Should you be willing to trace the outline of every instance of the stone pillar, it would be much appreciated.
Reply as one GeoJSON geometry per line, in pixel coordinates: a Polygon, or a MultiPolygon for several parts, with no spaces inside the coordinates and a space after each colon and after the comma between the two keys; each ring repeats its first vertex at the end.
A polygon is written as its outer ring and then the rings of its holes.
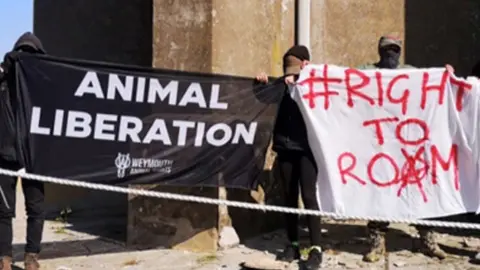
{"type": "Polygon", "coordinates": [[[311,36],[312,42],[313,61],[317,63],[330,63],[339,65],[352,66],[374,62],[378,60],[377,47],[378,38],[384,34],[396,34],[404,40],[404,62],[417,67],[442,67],[447,63],[453,64],[457,74],[464,76],[468,75],[473,65],[480,60],[480,18],[478,14],[480,10],[480,6],[476,0],[447,0],[443,1],[427,0],[423,1],[411,0],[398,0],[380,1],[358,0],[354,1],[344,0],[316,0],[312,2],[311,36]]]}
{"type": "MultiPolygon", "coordinates": [[[[74,1],[52,0],[39,0],[34,2],[34,32],[42,41],[48,53],[55,56],[147,66],[151,66],[152,52],[152,0],[90,0],[74,1]]],[[[115,239],[125,242],[125,234],[127,210],[127,196],[124,194],[90,190],[60,185],[46,184],[46,198],[49,216],[53,218],[59,216],[61,210],[65,208],[71,208],[72,212],[69,221],[75,223],[79,219],[101,219],[102,222],[97,224],[94,229],[87,228],[88,232],[115,239]]]]}
{"type": "Polygon", "coordinates": [[[329,63],[337,65],[350,66],[356,66],[367,63],[372,63],[378,61],[378,54],[377,47],[380,36],[387,34],[392,34],[396,35],[404,40],[405,24],[405,0],[372,1],[366,0],[358,0],[354,1],[344,0],[311,0],[312,9],[311,24],[312,54],[313,62],[318,63],[329,63]]]}
{"type": "MultiPolygon", "coordinates": [[[[274,75],[281,75],[282,54],[294,43],[294,0],[276,0],[272,1],[256,0],[243,1],[197,0],[188,1],[174,0],[154,0],[153,23],[153,67],[200,72],[252,76],[261,71],[274,75]]],[[[219,232],[226,226],[233,226],[241,238],[253,235],[272,228],[272,224],[278,227],[282,215],[238,209],[229,209],[212,205],[197,204],[136,197],[129,197],[129,210],[128,243],[152,246],[164,246],[190,250],[215,251],[218,246],[219,232]]],[[[151,189],[185,194],[262,203],[277,204],[280,197],[278,185],[274,183],[270,173],[273,160],[270,154],[266,167],[264,188],[257,191],[249,192],[219,188],[184,188],[159,186],[152,186],[151,189]]],[[[219,184],[224,181],[219,175],[219,184]]]]}

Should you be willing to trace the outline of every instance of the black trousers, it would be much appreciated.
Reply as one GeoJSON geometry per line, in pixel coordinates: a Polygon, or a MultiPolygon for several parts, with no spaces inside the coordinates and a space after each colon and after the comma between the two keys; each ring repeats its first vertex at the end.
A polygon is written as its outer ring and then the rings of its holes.
{"type": "MultiPolygon", "coordinates": [[[[316,193],[317,189],[317,168],[313,156],[310,152],[292,151],[282,151],[277,153],[277,162],[276,179],[280,179],[284,185],[286,205],[288,207],[298,208],[299,191],[301,193],[304,205],[306,209],[319,210],[316,193]]],[[[311,245],[319,246],[321,238],[321,218],[308,215],[307,219],[311,245]]],[[[286,228],[289,241],[294,242],[298,242],[299,238],[299,216],[294,214],[286,214],[286,228]]]]}
{"type": "MultiPolygon", "coordinates": [[[[27,218],[27,232],[25,252],[32,253],[39,253],[43,230],[45,216],[44,205],[44,187],[43,182],[30,180],[26,179],[22,179],[22,186],[25,198],[27,218]]],[[[12,256],[12,244],[13,240],[12,219],[15,217],[16,193],[17,178],[3,175],[0,175],[0,257],[5,256],[12,256]]],[[[7,169],[14,170],[20,169],[19,163],[0,161],[0,167],[7,169]]]]}

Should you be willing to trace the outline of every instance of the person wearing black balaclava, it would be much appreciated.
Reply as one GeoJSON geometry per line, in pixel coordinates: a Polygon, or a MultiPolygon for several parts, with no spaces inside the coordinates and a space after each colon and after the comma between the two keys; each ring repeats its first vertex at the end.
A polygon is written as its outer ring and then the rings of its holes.
{"type": "MultiPolygon", "coordinates": [[[[397,38],[389,36],[384,36],[380,38],[378,45],[378,51],[380,59],[377,63],[356,67],[359,69],[399,69],[416,68],[409,65],[400,65],[400,58],[402,50],[402,42],[397,38]]],[[[364,255],[363,260],[367,262],[377,262],[386,254],[385,239],[385,234],[388,229],[389,223],[385,222],[368,222],[367,226],[369,235],[370,247],[369,251],[364,255]]],[[[434,232],[431,227],[423,226],[416,226],[420,236],[421,244],[420,251],[429,256],[441,259],[446,258],[447,254],[440,248],[436,241],[434,232]]]]}
{"type": "Polygon", "coordinates": [[[382,36],[378,43],[378,53],[380,58],[379,61],[373,64],[363,65],[356,68],[361,69],[370,69],[381,68],[385,69],[410,68],[414,68],[413,66],[407,65],[400,65],[400,60],[402,47],[402,43],[399,39],[389,36],[382,36]]]}
{"type": "MultiPolygon", "coordinates": [[[[0,152],[0,167],[9,170],[17,170],[24,168],[31,173],[30,165],[22,158],[21,147],[19,141],[27,137],[26,134],[20,134],[28,131],[17,131],[13,116],[17,109],[15,101],[14,103],[16,90],[15,61],[19,53],[25,53],[46,54],[41,42],[33,33],[27,32],[20,37],[15,44],[12,51],[6,54],[3,61],[0,65],[0,117],[2,117],[1,125],[0,152]]],[[[27,231],[24,262],[25,270],[38,270],[40,266],[38,260],[43,230],[45,214],[44,209],[44,187],[43,182],[26,179],[22,179],[22,188],[25,199],[27,218],[27,231]]],[[[13,239],[12,220],[15,216],[16,192],[17,178],[0,174],[0,270],[11,270],[12,268],[13,239]]]]}
{"type": "MultiPolygon", "coordinates": [[[[285,193],[285,201],[287,207],[297,208],[300,192],[306,209],[319,210],[316,193],[317,187],[317,170],[315,161],[309,146],[306,128],[301,112],[294,100],[290,96],[287,84],[294,84],[302,68],[308,64],[310,59],[310,54],[306,46],[294,46],[287,51],[283,58],[283,68],[284,74],[283,79],[285,83],[284,95],[280,105],[273,133],[273,149],[277,154],[277,166],[275,166],[275,179],[281,180],[285,193]]],[[[310,238],[310,251],[305,265],[305,269],[319,269],[322,261],[321,236],[321,221],[319,217],[308,215],[307,220],[310,238]]],[[[286,229],[289,242],[283,252],[278,256],[279,260],[290,262],[300,258],[299,239],[299,216],[294,214],[286,214],[286,229]]],[[[259,82],[268,83],[268,76],[263,73],[256,77],[259,82]]]]}

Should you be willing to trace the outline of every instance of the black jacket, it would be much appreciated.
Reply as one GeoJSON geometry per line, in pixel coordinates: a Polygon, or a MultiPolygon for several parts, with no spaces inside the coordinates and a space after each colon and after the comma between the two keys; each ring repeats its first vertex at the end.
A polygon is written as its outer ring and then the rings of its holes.
{"type": "Polygon", "coordinates": [[[5,55],[1,64],[3,71],[0,75],[0,159],[18,163],[28,171],[31,172],[33,167],[33,146],[29,134],[29,130],[31,115],[31,105],[28,93],[19,93],[16,86],[17,82],[15,64],[18,59],[18,55],[23,52],[44,54],[45,51],[39,39],[31,33],[27,32],[20,37],[15,44],[13,50],[5,55]]]}
{"type": "Polygon", "coordinates": [[[273,140],[273,150],[278,153],[284,151],[310,151],[306,127],[300,110],[295,101],[291,97],[286,84],[285,86],[284,94],[280,104],[274,129],[273,140]]]}
{"type": "Polygon", "coordinates": [[[7,81],[6,69],[0,74],[0,141],[0,159],[6,161],[15,162],[17,161],[16,146],[16,135],[14,122],[14,118],[12,105],[11,93],[7,81]]]}

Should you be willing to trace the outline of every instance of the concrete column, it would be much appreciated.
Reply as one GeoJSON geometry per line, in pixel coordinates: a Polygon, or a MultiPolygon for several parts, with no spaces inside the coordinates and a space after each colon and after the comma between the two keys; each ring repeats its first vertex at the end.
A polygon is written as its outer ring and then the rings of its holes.
{"type": "Polygon", "coordinates": [[[364,0],[348,1],[350,0],[312,0],[311,30],[312,52],[313,63],[328,63],[346,66],[356,66],[361,64],[377,62],[378,58],[377,46],[380,36],[386,34],[392,34],[404,39],[405,26],[405,0],[374,1],[364,0]]]}
{"type": "MultiPolygon", "coordinates": [[[[282,74],[281,64],[283,52],[294,43],[294,0],[256,0],[242,1],[200,0],[185,1],[177,0],[85,0],[80,3],[57,0],[34,1],[34,31],[43,41],[50,54],[59,56],[181,70],[219,73],[248,76],[253,76],[261,71],[277,76],[282,74]]],[[[217,250],[218,232],[225,226],[234,226],[241,237],[254,235],[259,232],[268,230],[281,224],[281,215],[240,209],[228,209],[216,206],[168,201],[111,193],[99,192],[62,186],[47,185],[47,199],[52,217],[62,209],[68,207],[72,209],[72,217],[99,218],[103,220],[112,215],[120,218],[128,216],[127,237],[123,232],[116,236],[130,244],[146,247],[162,246],[195,250],[217,250]],[[250,222],[245,224],[247,218],[250,222]]],[[[222,188],[183,188],[137,185],[133,188],[144,188],[203,196],[272,204],[278,204],[282,197],[278,184],[273,181],[270,170],[273,165],[274,155],[269,153],[262,187],[257,191],[247,192],[222,188]]],[[[106,222],[105,226],[111,228],[110,223],[106,222]]],[[[132,146],[132,152],[137,150],[132,146]]]]}
{"type": "MultiPolygon", "coordinates": [[[[152,63],[154,67],[190,71],[248,76],[253,76],[262,71],[275,75],[282,75],[282,55],[294,42],[294,0],[275,0],[271,1],[259,0],[240,1],[202,0],[183,1],[179,0],[154,0],[153,23],[153,56],[152,63]]],[[[165,246],[182,249],[208,251],[217,249],[219,236],[224,226],[233,226],[241,238],[254,235],[282,224],[281,215],[238,209],[227,209],[223,207],[137,197],[129,197],[129,212],[128,243],[152,246],[165,246]],[[249,220],[247,225],[244,220],[249,220]]],[[[178,193],[263,203],[278,204],[281,197],[278,185],[274,183],[270,170],[274,159],[270,156],[265,173],[264,188],[253,192],[249,192],[219,188],[185,188],[158,186],[152,186],[151,189],[178,193]]],[[[219,177],[219,183],[225,180],[219,177]]]]}
{"type": "MultiPolygon", "coordinates": [[[[42,41],[48,53],[52,55],[73,58],[120,63],[134,65],[151,66],[152,52],[152,0],[90,0],[74,1],[52,0],[39,0],[34,2],[34,32],[42,41]]],[[[125,241],[125,231],[127,220],[127,196],[123,194],[90,190],[60,185],[46,184],[46,198],[49,217],[54,218],[59,216],[61,210],[68,208],[73,209],[69,219],[78,230],[83,230],[78,223],[85,224],[84,220],[102,220],[95,225],[85,229],[90,233],[125,241]]]]}

